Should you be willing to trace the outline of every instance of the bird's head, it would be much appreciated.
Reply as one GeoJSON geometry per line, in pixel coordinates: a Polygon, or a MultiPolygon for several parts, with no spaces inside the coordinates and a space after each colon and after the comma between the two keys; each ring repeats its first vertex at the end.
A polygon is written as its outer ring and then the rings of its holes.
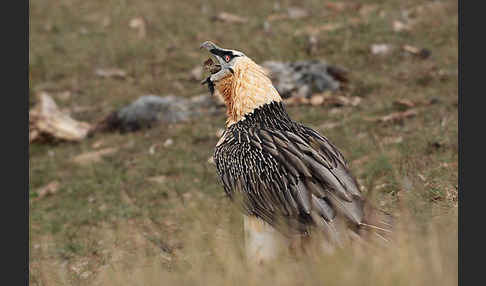
{"type": "Polygon", "coordinates": [[[266,71],[243,53],[239,51],[221,48],[210,41],[206,41],[199,47],[207,49],[216,61],[215,67],[210,70],[211,74],[204,82],[220,94],[223,98],[227,108],[227,126],[244,119],[245,115],[253,112],[256,108],[274,102],[278,102],[282,100],[280,96],[270,80],[266,71]]]}

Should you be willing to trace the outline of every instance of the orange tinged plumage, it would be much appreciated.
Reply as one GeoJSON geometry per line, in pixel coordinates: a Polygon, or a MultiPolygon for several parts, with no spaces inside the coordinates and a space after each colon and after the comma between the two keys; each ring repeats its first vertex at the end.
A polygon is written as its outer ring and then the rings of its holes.
{"type": "Polygon", "coordinates": [[[233,68],[233,73],[227,76],[216,83],[215,87],[224,99],[227,109],[227,127],[228,127],[244,118],[245,114],[251,113],[254,110],[259,107],[272,102],[278,102],[283,101],[274,87],[265,70],[248,57],[243,57],[238,59],[233,68]]]}

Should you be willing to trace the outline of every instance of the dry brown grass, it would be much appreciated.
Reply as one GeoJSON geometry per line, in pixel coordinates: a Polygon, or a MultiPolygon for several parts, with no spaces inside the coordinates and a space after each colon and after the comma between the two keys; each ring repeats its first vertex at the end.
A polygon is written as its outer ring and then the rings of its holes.
{"type": "MultiPolygon", "coordinates": [[[[70,276],[72,271],[79,272],[85,285],[348,285],[457,285],[458,274],[457,223],[457,213],[455,209],[437,216],[432,215],[427,222],[418,222],[416,217],[408,211],[397,212],[398,218],[393,234],[388,237],[390,243],[382,244],[350,244],[331,253],[315,252],[297,257],[284,255],[277,260],[262,266],[250,264],[245,260],[242,238],[240,216],[237,211],[227,206],[209,205],[206,200],[202,201],[197,200],[196,205],[186,207],[178,216],[186,222],[177,232],[180,239],[177,244],[184,247],[175,249],[170,253],[161,250],[159,245],[148,240],[140,230],[141,226],[129,221],[112,229],[102,228],[97,235],[102,239],[104,261],[90,266],[87,259],[61,265],[54,260],[44,259],[40,265],[31,267],[37,270],[38,285],[65,285],[71,283],[70,276]]],[[[42,247],[49,248],[56,248],[47,237],[42,247]]],[[[42,253],[49,253],[49,249],[43,249],[42,253]]]]}

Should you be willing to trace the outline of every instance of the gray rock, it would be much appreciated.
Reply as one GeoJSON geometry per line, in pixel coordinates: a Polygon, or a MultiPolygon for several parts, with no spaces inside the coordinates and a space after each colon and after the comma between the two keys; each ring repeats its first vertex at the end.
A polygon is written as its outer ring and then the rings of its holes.
{"type": "Polygon", "coordinates": [[[146,96],[142,96],[134,102],[118,111],[118,116],[122,122],[128,125],[134,124],[149,125],[154,122],[175,123],[188,120],[190,116],[189,106],[186,104],[186,100],[172,96],[161,97],[153,95],[146,96]]]}
{"type": "Polygon", "coordinates": [[[186,98],[174,96],[167,96],[163,97],[152,95],[147,95],[139,98],[132,103],[112,113],[105,118],[93,129],[91,133],[102,131],[113,131],[118,130],[122,132],[129,132],[138,130],[144,128],[150,128],[157,124],[170,124],[186,122],[195,117],[200,116],[205,113],[211,113],[217,111],[218,107],[216,100],[209,95],[201,95],[190,98],[186,98]]]}
{"type": "Polygon", "coordinates": [[[342,71],[342,69],[331,66],[324,61],[312,60],[307,61],[287,62],[266,61],[262,63],[262,66],[269,70],[271,74],[272,81],[278,91],[283,98],[288,98],[293,96],[298,97],[311,97],[313,93],[320,93],[326,91],[337,91],[341,86],[341,79],[336,77],[333,71],[338,70],[342,71]]]}

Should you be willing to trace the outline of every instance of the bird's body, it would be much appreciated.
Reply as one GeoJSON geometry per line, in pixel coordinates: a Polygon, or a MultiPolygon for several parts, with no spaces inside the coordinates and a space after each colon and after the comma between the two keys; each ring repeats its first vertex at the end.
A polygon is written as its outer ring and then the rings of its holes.
{"type": "Polygon", "coordinates": [[[364,222],[364,201],[356,181],[350,172],[342,154],[329,140],[314,130],[292,120],[286,110],[281,98],[264,70],[241,52],[222,49],[210,42],[202,44],[219,60],[221,69],[210,76],[206,81],[213,92],[218,92],[224,99],[227,109],[226,129],[215,148],[214,159],[220,179],[228,196],[240,205],[244,214],[247,254],[258,260],[264,260],[276,256],[278,243],[287,243],[297,236],[308,236],[315,229],[322,230],[330,242],[340,243],[341,236],[336,226],[336,221],[342,218],[356,231],[364,222]]]}

